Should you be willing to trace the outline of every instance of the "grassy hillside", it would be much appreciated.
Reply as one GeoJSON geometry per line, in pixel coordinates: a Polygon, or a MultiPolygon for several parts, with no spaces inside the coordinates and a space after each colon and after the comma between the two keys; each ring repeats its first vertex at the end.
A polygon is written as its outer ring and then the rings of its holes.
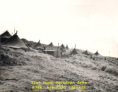
{"type": "MultiPolygon", "coordinates": [[[[29,41],[24,38],[20,39],[29,47],[33,47],[32,48],[37,44],[37,42],[31,41],[29,41]]],[[[44,46],[47,46],[47,44],[40,43],[44,46]]],[[[55,47],[56,47],[56,46],[55,45],[55,47]]]]}
{"type": "Polygon", "coordinates": [[[112,58],[108,57],[107,56],[106,61],[103,56],[94,56],[94,54],[92,58],[88,55],[83,54],[81,50],[78,50],[78,54],[77,55],[69,56],[67,59],[66,57],[58,58],[53,57],[53,56],[42,53],[38,53],[40,52],[36,50],[22,49],[15,49],[6,47],[2,47],[0,50],[1,57],[0,64],[0,92],[112,92],[118,88],[118,59],[116,58],[112,58]],[[67,88],[65,89],[51,89],[47,88],[50,86],[62,86],[67,88]],[[59,82],[66,82],[66,81],[71,82],[76,84],[58,84],[59,82]],[[32,86],[42,86],[43,89],[32,89],[32,86]],[[41,82],[41,84],[31,84],[31,81],[41,82]],[[44,81],[48,81],[53,82],[53,84],[45,84],[44,81]],[[78,81],[83,82],[86,84],[77,84],[78,81]],[[83,86],[87,87],[84,89],[82,89],[82,85],[83,86]],[[56,81],[60,81],[56,84],[55,83],[56,81]],[[95,59],[93,61],[93,58],[97,58],[95,59]],[[76,89],[74,88],[76,85],[76,89]],[[73,90],[72,88],[73,85],[73,90]],[[78,87],[80,86],[81,88],[78,87]]]}
{"type": "Polygon", "coordinates": [[[21,39],[27,46],[32,47],[37,43],[35,42],[26,40],[26,39],[23,38],[21,39]]]}

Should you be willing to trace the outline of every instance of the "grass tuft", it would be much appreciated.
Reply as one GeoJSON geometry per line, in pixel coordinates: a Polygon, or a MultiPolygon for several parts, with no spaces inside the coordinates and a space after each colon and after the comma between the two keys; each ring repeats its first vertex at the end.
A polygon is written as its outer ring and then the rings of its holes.
{"type": "Polygon", "coordinates": [[[104,71],[105,71],[106,67],[107,66],[102,66],[101,70],[104,71]]]}
{"type": "Polygon", "coordinates": [[[114,68],[109,68],[105,70],[107,71],[105,72],[107,72],[116,76],[118,76],[118,69],[114,68]]]}

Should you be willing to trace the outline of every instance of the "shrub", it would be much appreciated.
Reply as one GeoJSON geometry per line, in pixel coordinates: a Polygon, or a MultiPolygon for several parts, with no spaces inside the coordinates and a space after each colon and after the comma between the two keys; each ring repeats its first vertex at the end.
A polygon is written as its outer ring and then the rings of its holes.
{"type": "Polygon", "coordinates": [[[6,66],[7,64],[7,66],[20,65],[25,65],[27,64],[23,61],[18,60],[14,58],[11,58],[9,55],[1,54],[0,66],[6,66]]]}
{"type": "Polygon", "coordinates": [[[28,48],[20,48],[26,52],[28,51],[32,51],[28,48]]]}
{"type": "Polygon", "coordinates": [[[16,64],[16,60],[15,59],[10,57],[7,55],[1,54],[1,60],[0,65],[11,65],[16,64]]]}
{"type": "Polygon", "coordinates": [[[105,71],[116,76],[118,76],[118,69],[114,68],[110,68],[105,71]]]}
{"type": "Polygon", "coordinates": [[[93,67],[90,69],[95,70],[97,69],[97,67],[93,67]]]}
{"type": "Polygon", "coordinates": [[[102,66],[101,70],[104,71],[105,71],[106,67],[107,66],[102,66]]]}

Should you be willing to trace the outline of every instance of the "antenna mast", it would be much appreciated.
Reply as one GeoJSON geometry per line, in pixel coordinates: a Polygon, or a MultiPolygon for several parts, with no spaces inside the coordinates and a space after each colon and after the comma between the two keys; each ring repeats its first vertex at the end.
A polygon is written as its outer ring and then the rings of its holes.
{"type": "Polygon", "coordinates": [[[110,50],[109,52],[109,58],[110,56],[110,50]]]}
{"type": "Polygon", "coordinates": [[[76,43],[75,45],[75,50],[76,48],[76,43]]]}

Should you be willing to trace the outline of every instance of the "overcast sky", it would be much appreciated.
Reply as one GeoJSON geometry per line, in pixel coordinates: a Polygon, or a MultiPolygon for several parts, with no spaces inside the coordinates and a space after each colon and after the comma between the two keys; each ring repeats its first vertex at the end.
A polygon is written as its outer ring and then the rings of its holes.
{"type": "Polygon", "coordinates": [[[17,31],[18,29],[18,34],[20,38],[26,38],[27,40],[31,40],[37,42],[40,40],[43,43],[50,44],[48,43],[53,42],[54,45],[58,45],[58,42],[61,46],[62,42],[65,46],[67,43],[70,48],[71,48],[75,46],[80,49],[87,50],[94,52],[97,50],[102,55],[106,55],[111,56],[118,57],[118,4],[118,0],[0,0],[0,34],[4,32],[5,30],[9,30],[10,33],[14,32],[14,26],[17,31]]]}

